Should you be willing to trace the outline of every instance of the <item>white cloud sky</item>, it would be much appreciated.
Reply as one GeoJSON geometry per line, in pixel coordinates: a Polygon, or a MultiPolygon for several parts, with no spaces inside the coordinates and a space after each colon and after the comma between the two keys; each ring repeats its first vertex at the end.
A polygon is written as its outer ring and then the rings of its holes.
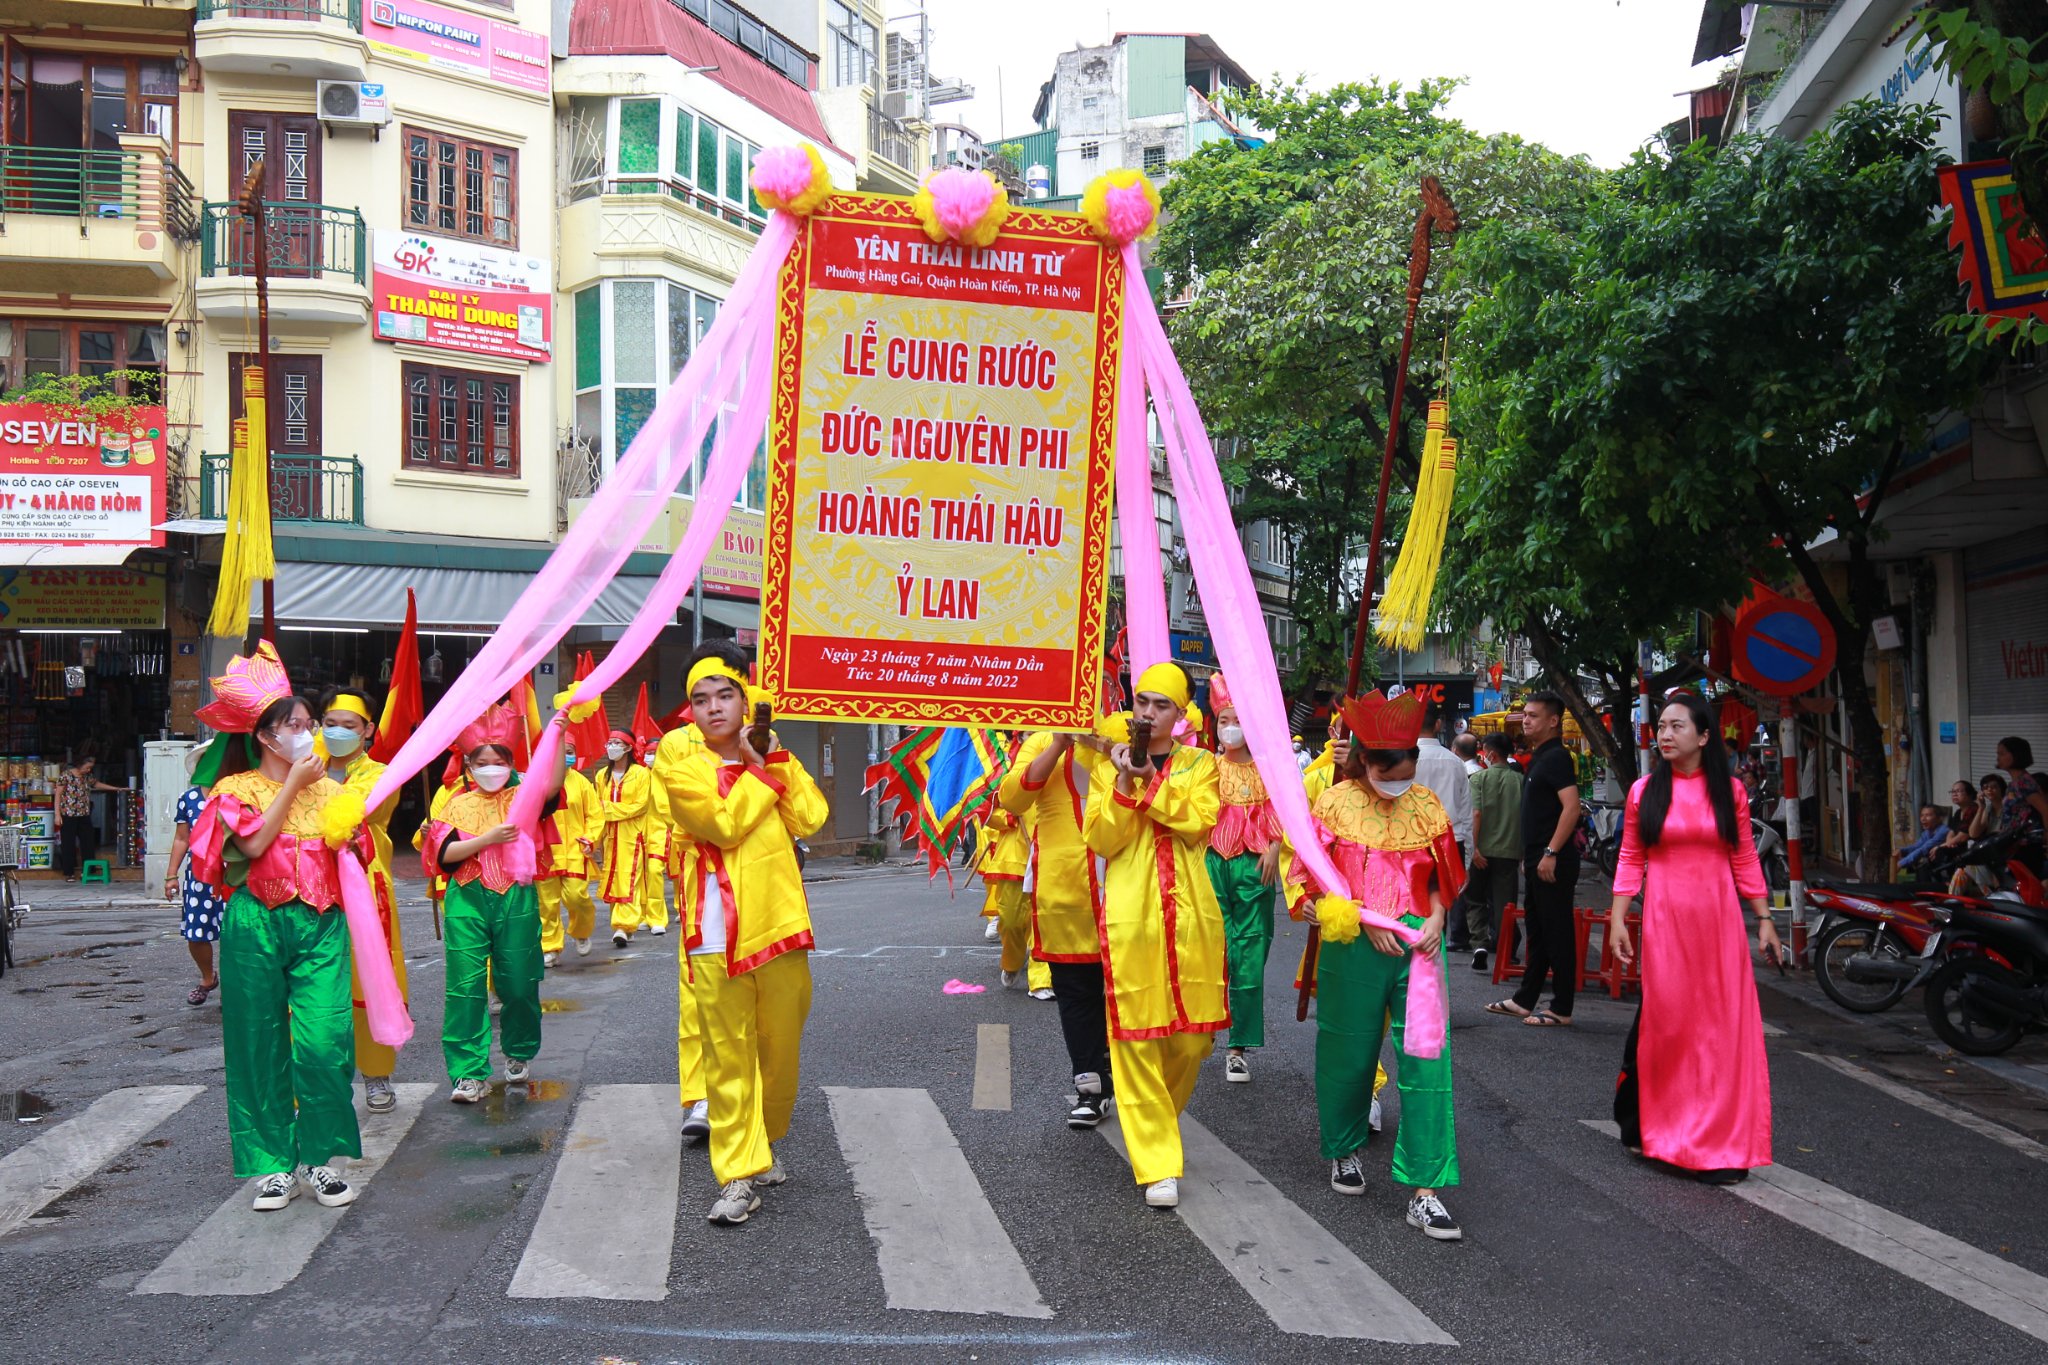
{"type": "MultiPolygon", "coordinates": [[[[1120,31],[1206,32],[1255,79],[1304,74],[1315,87],[1378,76],[1412,85],[1425,76],[1465,76],[1450,111],[1482,132],[1510,131],[1568,154],[1584,153],[1601,165],[1616,165],[1657,129],[1685,112],[1677,93],[1711,78],[1712,65],[1695,74],[1689,63],[1702,0],[1237,0],[1031,0],[1005,5],[986,0],[928,0],[934,70],[976,86],[975,99],[935,109],[935,117],[965,123],[987,138],[1030,131],[1032,104],[1058,53],[1120,31]]],[[[898,0],[892,18],[915,5],[898,0]]]]}

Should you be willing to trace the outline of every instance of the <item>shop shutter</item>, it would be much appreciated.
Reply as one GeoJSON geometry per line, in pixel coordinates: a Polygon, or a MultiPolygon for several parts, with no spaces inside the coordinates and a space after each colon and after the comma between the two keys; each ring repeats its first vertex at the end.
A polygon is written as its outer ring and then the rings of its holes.
{"type": "Polygon", "coordinates": [[[2026,738],[2034,749],[2036,770],[2048,768],[2048,525],[1966,551],[1964,560],[1968,677],[1970,774],[1973,779],[1993,770],[1997,741],[2010,734],[2026,738]]]}

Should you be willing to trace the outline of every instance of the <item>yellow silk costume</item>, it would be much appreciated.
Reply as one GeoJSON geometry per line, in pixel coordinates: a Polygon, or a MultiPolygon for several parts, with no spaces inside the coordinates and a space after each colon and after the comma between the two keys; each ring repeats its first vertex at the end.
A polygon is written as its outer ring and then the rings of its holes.
{"type": "Polygon", "coordinates": [[[814,939],[793,842],[820,829],[830,814],[824,797],[801,763],[785,750],[773,752],[762,769],[730,764],[684,737],[668,736],[658,749],[654,772],[666,791],[679,836],[686,844],[677,895],[683,953],[682,974],[702,1027],[712,1169],[720,1184],[759,1175],[773,1164],[771,1144],[786,1135],[797,1092],[802,1033],[812,995],[807,955],[814,939]],[[703,913],[707,878],[716,882],[725,938],[724,952],[689,954],[704,943],[703,913]]]}
{"type": "Polygon", "coordinates": [[[1076,745],[1055,764],[1049,779],[1036,788],[1026,785],[1027,770],[1055,739],[1049,731],[1028,738],[998,790],[1002,808],[1023,820],[1030,839],[1032,875],[1033,962],[1097,962],[1101,955],[1098,916],[1102,898],[1095,861],[1081,830],[1085,808],[1084,789],[1097,781],[1112,782],[1113,774],[1092,751],[1076,745]]]}
{"type": "Polygon", "coordinates": [[[645,830],[654,782],[648,768],[630,762],[622,775],[614,775],[609,763],[599,768],[592,777],[606,824],[599,846],[604,868],[600,897],[612,907],[611,926],[615,932],[633,933],[641,920],[640,887],[646,868],[645,830]]]}
{"type": "Polygon", "coordinates": [[[649,800],[642,831],[645,859],[639,897],[639,927],[666,929],[668,922],[667,883],[674,837],[669,801],[662,783],[653,780],[649,787],[649,800]]]}
{"type": "Polygon", "coordinates": [[[1027,962],[1029,920],[1022,880],[1029,866],[1030,842],[1022,821],[1008,811],[998,808],[988,812],[981,829],[981,854],[977,866],[986,888],[983,917],[997,920],[1001,943],[1000,967],[1005,973],[1023,969],[1027,962]]]}
{"type": "MultiPolygon", "coordinates": [[[[393,849],[388,826],[399,799],[396,792],[378,809],[366,818],[375,856],[369,875],[381,925],[384,930],[396,982],[402,997],[409,989],[392,876],[393,849]]],[[[363,1077],[390,1077],[395,1067],[396,1051],[376,1042],[370,1035],[359,972],[351,958],[351,994],[357,1070],[363,1077]]],[[[386,766],[359,752],[348,761],[343,788],[365,801],[386,766]]]]}
{"type": "Polygon", "coordinates": [[[590,937],[595,928],[595,909],[588,886],[594,868],[580,841],[588,838],[594,846],[604,831],[603,807],[589,778],[570,767],[564,771],[560,804],[551,816],[558,838],[550,853],[553,875],[544,872],[536,880],[541,916],[543,953],[559,953],[564,945],[563,910],[568,912],[567,938],[584,939],[590,937]]]}
{"type": "Polygon", "coordinates": [[[1228,1027],[1224,926],[1205,863],[1210,834],[1221,808],[1214,756],[1183,745],[1174,749],[1143,793],[1125,794],[1107,780],[1091,785],[1083,827],[1088,846],[1107,860],[1099,940],[1104,960],[1117,1114],[1134,1175],[1140,1186],[1183,1174],[1178,1115],[1191,1095],[1201,1062],[1213,1048],[1215,1033],[1228,1027]]]}

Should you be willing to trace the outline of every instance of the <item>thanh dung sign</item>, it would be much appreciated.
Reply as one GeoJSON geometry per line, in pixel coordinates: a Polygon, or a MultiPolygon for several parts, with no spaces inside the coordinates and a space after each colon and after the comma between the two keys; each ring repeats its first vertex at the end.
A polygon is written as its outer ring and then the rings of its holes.
{"type": "Polygon", "coordinates": [[[154,528],[165,519],[166,419],[162,407],[134,409],[119,422],[97,422],[37,404],[0,404],[0,545],[44,545],[126,547],[163,546],[165,533],[154,528]]]}
{"type": "Polygon", "coordinates": [[[448,238],[380,228],[372,233],[372,283],[378,339],[406,341],[435,348],[531,360],[548,360],[551,352],[552,291],[546,260],[448,238]]]}
{"type": "Polygon", "coordinates": [[[1079,215],[1013,212],[989,248],[932,244],[904,198],[839,195],[807,220],[780,278],[761,644],[764,680],[786,715],[1031,728],[1087,728],[1095,719],[1100,690],[1123,272],[1119,254],[1095,241],[1079,215]]]}

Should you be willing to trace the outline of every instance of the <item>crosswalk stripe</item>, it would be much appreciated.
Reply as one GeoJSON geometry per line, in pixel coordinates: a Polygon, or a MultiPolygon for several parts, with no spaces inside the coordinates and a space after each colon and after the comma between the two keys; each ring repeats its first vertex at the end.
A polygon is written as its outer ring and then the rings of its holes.
{"type": "MultiPolygon", "coordinates": [[[[1454,1345],[1458,1343],[1329,1232],[1185,1112],[1180,1117],[1185,1172],[1179,1181],[1179,1217],[1280,1329],[1295,1334],[1419,1344],[1454,1345]]],[[[1128,1160],[1118,1124],[1097,1129],[1128,1160]]]]}
{"type": "MultiPolygon", "coordinates": [[[[1797,1171],[1777,1165],[1752,1170],[1749,1181],[1724,1187],[1733,1195],[2040,1340],[2048,1342],[2048,1279],[1797,1171]]],[[[1581,1120],[1586,1126],[1618,1137],[1619,1129],[1612,1121],[1581,1120]]]]}
{"type": "Polygon", "coordinates": [[[135,1142],[186,1105],[205,1088],[196,1084],[124,1088],[101,1096],[78,1115],[55,1126],[0,1160],[0,1238],[13,1231],[49,1204],[72,1189],[113,1156],[135,1142]]]}
{"type": "Polygon", "coordinates": [[[1053,1316],[994,1211],[938,1107],[926,1090],[825,1087],[840,1148],[849,1166],[868,1230],[875,1244],[889,1308],[1044,1318],[1053,1316]]]}
{"type": "Polygon", "coordinates": [[[1012,1107],[1010,1025],[998,1023],[979,1023],[977,1027],[976,1065],[971,1107],[977,1110],[1009,1111],[1012,1107]]]}
{"type": "MultiPolygon", "coordinates": [[[[172,1294],[197,1297],[261,1295],[273,1292],[291,1283],[352,1206],[325,1209],[305,1191],[283,1209],[261,1214],[249,1208],[256,1180],[251,1179],[219,1207],[131,1292],[141,1295],[172,1294]]],[[[363,1156],[347,1165],[346,1178],[361,1193],[411,1128],[426,1098],[438,1087],[425,1083],[395,1084],[396,1105],[390,1112],[365,1112],[360,1121],[363,1156]]]]}
{"type": "Polygon", "coordinates": [[[1804,1051],[1803,1056],[1872,1087],[1889,1096],[1972,1131],[2039,1161],[2048,1162],[2048,1148],[2033,1139],[1975,1113],[1947,1103],[1842,1058],[1804,1051]]]}
{"type": "Polygon", "coordinates": [[[591,1087],[577,1105],[540,1214],[506,1294],[510,1297],[659,1301],[666,1298],[680,1182],[679,1105],[676,1085],[622,1084],[591,1087]],[[631,1189],[634,1197],[621,1200],[620,1191],[631,1189]]]}

